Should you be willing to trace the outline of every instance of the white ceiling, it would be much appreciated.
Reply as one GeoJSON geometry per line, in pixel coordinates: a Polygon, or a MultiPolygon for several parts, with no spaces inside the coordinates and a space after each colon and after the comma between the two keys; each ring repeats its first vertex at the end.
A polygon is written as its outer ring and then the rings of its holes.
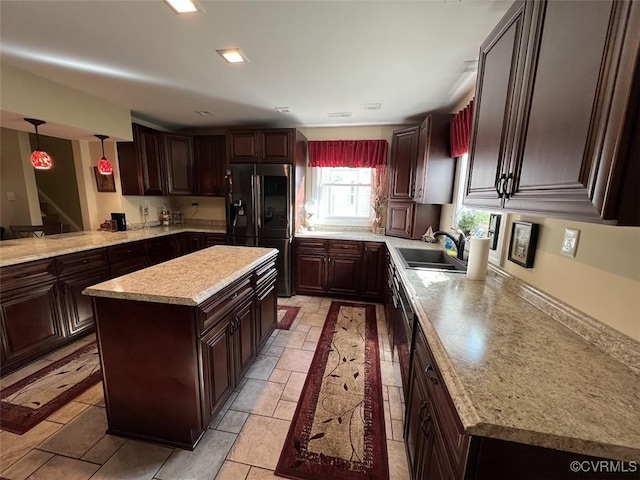
{"type": "Polygon", "coordinates": [[[320,1],[200,1],[207,12],[178,16],[161,0],[0,1],[0,57],[2,62],[129,108],[135,117],[171,129],[248,125],[281,126],[318,126],[416,123],[427,112],[449,111],[473,86],[474,78],[464,72],[465,62],[477,60],[479,46],[511,4],[512,0],[320,1]],[[239,46],[251,62],[244,64],[229,65],[214,50],[239,46]],[[352,112],[351,118],[328,118],[329,112],[352,112]],[[365,111],[364,103],[382,103],[381,110],[365,111]],[[278,114],[273,107],[290,107],[291,114],[278,114]],[[194,113],[204,109],[216,114],[207,118],[194,113]]]}

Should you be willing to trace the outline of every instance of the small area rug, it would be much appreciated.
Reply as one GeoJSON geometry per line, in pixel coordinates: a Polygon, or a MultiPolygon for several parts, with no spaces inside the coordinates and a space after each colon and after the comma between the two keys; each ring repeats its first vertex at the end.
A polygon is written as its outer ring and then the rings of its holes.
{"type": "Polygon", "coordinates": [[[22,435],[73,399],[101,380],[101,372],[96,342],[92,342],[50,365],[7,387],[0,390],[0,428],[18,434],[22,435]]]}
{"type": "Polygon", "coordinates": [[[295,319],[301,307],[291,306],[278,305],[277,310],[278,319],[276,328],[285,330],[289,330],[295,319]]]}
{"type": "Polygon", "coordinates": [[[372,480],[389,480],[388,465],[375,307],[371,305],[333,301],[331,305],[323,329],[297,408],[275,472],[279,476],[295,479],[372,480]]]}

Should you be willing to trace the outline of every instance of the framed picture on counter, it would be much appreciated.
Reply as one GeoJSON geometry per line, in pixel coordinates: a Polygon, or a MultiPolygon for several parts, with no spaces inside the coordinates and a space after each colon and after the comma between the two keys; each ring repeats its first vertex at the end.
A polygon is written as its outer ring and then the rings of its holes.
{"type": "Polygon", "coordinates": [[[93,169],[96,180],[97,192],[116,192],[115,182],[113,174],[109,175],[103,175],[99,172],[98,167],[94,166],[93,169]]]}
{"type": "Polygon", "coordinates": [[[537,242],[538,228],[538,224],[528,222],[514,221],[512,225],[511,235],[508,254],[508,260],[526,268],[532,268],[533,266],[537,242]]]}

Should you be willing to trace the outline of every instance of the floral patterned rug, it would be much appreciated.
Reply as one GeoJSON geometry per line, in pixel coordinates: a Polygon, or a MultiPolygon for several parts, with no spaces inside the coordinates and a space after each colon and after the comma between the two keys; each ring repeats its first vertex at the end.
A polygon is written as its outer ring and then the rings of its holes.
{"type": "Polygon", "coordinates": [[[0,428],[18,434],[23,434],[32,428],[73,399],[102,379],[97,344],[92,342],[67,356],[43,368],[23,379],[5,388],[0,391],[0,428]]]}
{"type": "Polygon", "coordinates": [[[276,469],[276,474],[295,479],[310,479],[325,478],[335,480],[388,480],[388,466],[375,309],[373,305],[339,302],[334,301],[331,305],[323,330],[301,397],[276,469]]]}
{"type": "Polygon", "coordinates": [[[277,323],[276,328],[278,329],[289,330],[295,319],[301,307],[293,306],[278,305],[277,310],[277,323]]]}

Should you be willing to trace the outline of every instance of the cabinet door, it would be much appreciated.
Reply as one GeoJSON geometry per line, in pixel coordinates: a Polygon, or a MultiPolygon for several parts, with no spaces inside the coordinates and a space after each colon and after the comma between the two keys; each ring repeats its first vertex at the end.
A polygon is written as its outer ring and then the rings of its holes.
{"type": "Polygon", "coordinates": [[[359,293],[360,277],[361,273],[360,270],[361,256],[343,256],[331,255],[328,262],[327,289],[328,293],[357,295],[359,293]]]}
{"type": "Polygon", "coordinates": [[[143,195],[165,195],[164,175],[162,167],[162,154],[161,133],[152,129],[135,124],[133,126],[134,142],[142,172],[143,188],[143,195]]]}
{"type": "Polygon", "coordinates": [[[418,147],[419,127],[405,128],[407,129],[398,130],[393,133],[390,164],[390,182],[389,198],[393,200],[404,200],[408,201],[412,199],[414,194],[415,171],[418,147]]]}
{"type": "Polygon", "coordinates": [[[259,321],[257,322],[259,326],[258,335],[258,348],[261,348],[275,328],[277,320],[277,294],[276,283],[274,279],[263,291],[258,293],[258,311],[259,321]]]}
{"type": "Polygon", "coordinates": [[[65,334],[59,309],[59,294],[57,282],[49,282],[33,286],[29,286],[11,291],[3,292],[0,304],[1,323],[2,369],[3,374],[18,365],[23,364],[48,352],[65,342],[65,334]]]}
{"type": "Polygon", "coordinates": [[[256,161],[260,155],[259,132],[255,130],[238,130],[229,132],[226,137],[227,149],[227,157],[229,163],[251,163],[256,161]]]}
{"type": "Polygon", "coordinates": [[[147,240],[146,247],[147,256],[149,265],[155,265],[172,259],[177,256],[175,241],[169,236],[165,236],[158,238],[147,240]]]}
{"type": "Polygon", "coordinates": [[[92,270],[61,279],[60,284],[62,296],[63,311],[65,315],[67,330],[69,335],[75,335],[93,328],[93,313],[91,297],[82,295],[82,291],[87,287],[105,281],[109,279],[109,270],[105,268],[104,269],[92,270]]]}
{"type": "Polygon", "coordinates": [[[204,237],[202,233],[187,233],[183,234],[184,242],[184,250],[180,252],[183,255],[197,251],[204,248],[204,237]]]}
{"type": "Polygon", "coordinates": [[[224,195],[224,167],[226,160],[226,147],[224,135],[213,135],[209,136],[198,136],[194,137],[194,153],[195,173],[194,186],[196,195],[207,196],[220,196],[224,195]]]}
{"type": "Polygon", "coordinates": [[[234,339],[235,375],[236,382],[239,381],[249,367],[256,355],[254,340],[255,338],[255,304],[252,297],[249,301],[244,303],[235,310],[233,314],[233,323],[235,327],[233,333],[234,339]]]}
{"type": "Polygon", "coordinates": [[[473,131],[471,141],[467,181],[464,204],[472,206],[482,206],[492,208],[500,208],[502,204],[502,193],[498,193],[498,188],[503,189],[509,166],[515,107],[523,66],[524,54],[522,50],[523,31],[531,19],[525,15],[533,6],[533,2],[526,2],[517,1],[511,8],[481,46],[477,81],[473,131]]]}
{"type": "Polygon", "coordinates": [[[295,288],[297,293],[324,293],[326,290],[326,257],[324,253],[296,253],[296,267],[295,288]]]}
{"type": "Polygon", "coordinates": [[[416,170],[414,202],[425,204],[452,204],[456,160],[450,156],[450,124],[452,115],[429,115],[420,126],[416,170]]]}
{"type": "Polygon", "coordinates": [[[430,451],[429,438],[425,433],[430,426],[429,400],[428,396],[423,372],[421,370],[418,363],[414,361],[409,382],[409,391],[407,399],[405,423],[405,440],[409,464],[409,468],[413,474],[411,478],[423,478],[421,473],[424,469],[426,462],[428,465],[430,451]]]}
{"type": "Polygon", "coordinates": [[[110,264],[110,270],[111,278],[115,278],[121,276],[143,269],[149,266],[147,260],[146,255],[142,257],[132,258],[132,259],[110,264]]]}
{"type": "Polygon", "coordinates": [[[233,349],[231,331],[231,324],[232,314],[229,315],[202,337],[200,341],[204,387],[204,425],[208,425],[212,420],[214,412],[220,408],[234,388],[234,369],[232,353],[233,349]]]}
{"type": "Polygon", "coordinates": [[[411,238],[413,230],[412,224],[413,220],[415,204],[411,202],[389,202],[387,210],[387,219],[386,234],[392,236],[407,238],[411,238]]]}
{"type": "Polygon", "coordinates": [[[385,247],[383,243],[364,242],[363,262],[361,276],[361,294],[365,297],[378,299],[382,299],[385,282],[385,247]]]}
{"type": "Polygon", "coordinates": [[[292,148],[291,150],[292,139],[291,130],[262,130],[262,163],[289,163],[293,161],[291,154],[292,148]]]}
{"type": "Polygon", "coordinates": [[[226,234],[220,234],[204,233],[204,248],[205,248],[217,245],[228,245],[226,234]]]}
{"type": "Polygon", "coordinates": [[[163,134],[164,151],[166,179],[167,193],[173,195],[190,195],[194,193],[193,182],[193,145],[191,137],[168,134],[163,134]]]}
{"type": "MultiPolygon", "coordinates": [[[[513,167],[514,177],[508,188],[512,196],[505,204],[506,208],[553,214],[565,213],[576,218],[590,216],[599,219],[602,197],[598,206],[593,204],[598,168],[603,166],[602,186],[607,184],[614,147],[603,146],[600,139],[609,122],[619,125],[620,119],[609,117],[611,93],[616,77],[615,66],[619,60],[614,53],[616,35],[621,35],[621,27],[626,21],[621,11],[628,9],[628,3],[611,1],[579,2],[550,1],[545,3],[544,22],[537,52],[537,62],[528,100],[526,130],[521,156],[513,167]]],[[[619,72],[624,74],[624,66],[619,72]]]]}

